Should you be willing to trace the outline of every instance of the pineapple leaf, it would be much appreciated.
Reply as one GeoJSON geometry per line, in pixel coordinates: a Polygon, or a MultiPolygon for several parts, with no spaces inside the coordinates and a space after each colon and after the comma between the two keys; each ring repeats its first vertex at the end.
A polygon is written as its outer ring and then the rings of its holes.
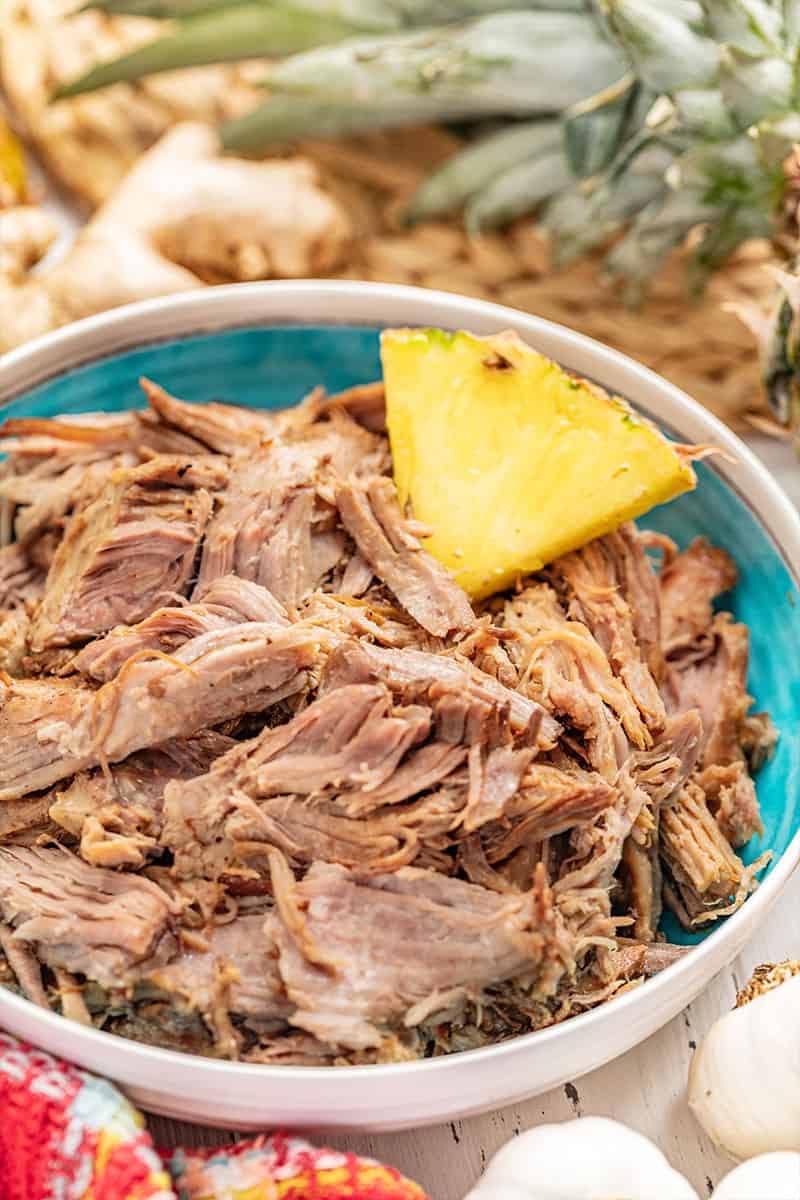
{"type": "MultiPolygon", "coordinates": [[[[499,11],[537,9],[547,11],[581,12],[585,10],[585,0],[297,0],[297,7],[324,16],[335,17],[364,31],[387,32],[408,27],[446,24],[499,11]]],[[[82,10],[93,9],[111,14],[134,15],[166,19],[180,19],[239,5],[243,0],[88,0],[82,10]]],[[[268,8],[271,0],[254,0],[268,8]]]]}
{"type": "Polygon", "coordinates": [[[699,34],[658,0],[599,0],[611,30],[632,61],[640,79],[657,93],[669,93],[681,87],[704,87],[713,83],[717,73],[717,47],[712,40],[699,34]]]}
{"type": "Polygon", "coordinates": [[[741,243],[751,238],[768,236],[772,232],[771,223],[764,214],[752,209],[732,205],[714,221],[707,225],[700,240],[694,249],[690,266],[690,277],[691,289],[695,294],[701,291],[710,277],[731,255],[741,243]]]}
{"type": "Polygon", "coordinates": [[[134,81],[155,73],[214,63],[240,60],[265,55],[280,55],[321,44],[340,40],[361,31],[334,17],[326,17],[278,3],[268,5],[251,3],[196,16],[182,22],[178,29],[119,58],[100,63],[85,74],[57,88],[52,98],[57,100],[102,88],[117,83],[134,81]]]}
{"type": "Polygon", "coordinates": [[[622,181],[606,180],[592,193],[587,195],[578,189],[562,192],[547,205],[541,220],[554,238],[554,260],[557,266],[563,266],[594,249],[621,232],[628,223],[649,204],[665,194],[666,190],[662,172],[630,174],[622,181]]]}
{"type": "Polygon", "coordinates": [[[693,228],[716,217],[719,211],[705,202],[692,188],[680,191],[668,191],[663,199],[655,200],[641,211],[626,234],[614,247],[608,257],[606,264],[609,275],[622,277],[625,285],[625,298],[632,306],[639,302],[651,279],[671,251],[682,243],[693,228]]]}
{"type": "Polygon", "coordinates": [[[761,55],[768,51],[775,53],[781,51],[784,25],[783,15],[777,6],[765,0],[702,0],[709,33],[717,42],[728,44],[742,50],[761,55]]]}
{"type": "Polygon", "coordinates": [[[405,214],[405,220],[410,223],[430,218],[463,206],[465,201],[522,161],[553,151],[561,145],[562,135],[560,121],[552,119],[542,119],[537,121],[514,124],[477,140],[449,159],[423,183],[412,199],[405,214]]]}
{"type": "Polygon", "coordinates": [[[574,178],[562,151],[557,150],[528,162],[520,163],[489,183],[486,187],[469,199],[465,207],[465,225],[469,234],[476,235],[487,228],[496,227],[538,207],[542,202],[571,184],[574,178]]]}
{"type": "Polygon", "coordinates": [[[497,114],[530,116],[554,114],[620,80],[626,73],[626,63],[616,48],[598,39],[596,26],[589,13],[504,12],[454,26],[399,35],[364,39],[298,54],[275,65],[265,81],[271,91],[315,97],[336,105],[360,106],[396,119],[405,113],[405,124],[437,118],[449,121],[497,114]]]}
{"type": "Polygon", "coordinates": [[[575,177],[585,178],[602,171],[614,158],[620,147],[628,127],[639,89],[632,74],[602,93],[574,106],[564,116],[565,154],[575,177]]]}
{"type": "Polygon", "coordinates": [[[781,173],[781,193],[775,197],[776,207],[781,203],[785,181],[783,173],[783,164],[793,147],[800,144],[800,112],[794,111],[775,118],[763,120],[751,133],[757,146],[760,160],[768,169],[781,173]]]}
{"type": "Polygon", "coordinates": [[[800,0],[783,0],[784,43],[788,54],[793,57],[797,54],[800,43],[800,0]]]}
{"type": "Polygon", "coordinates": [[[223,123],[220,130],[221,144],[226,151],[237,153],[258,152],[271,145],[311,135],[320,138],[335,138],[378,128],[396,127],[408,123],[403,113],[390,114],[379,109],[364,109],[357,105],[334,104],[312,97],[274,96],[242,116],[223,123]]]}
{"type": "Polygon", "coordinates": [[[673,101],[682,125],[705,140],[716,140],[729,138],[736,135],[738,127],[726,105],[721,92],[718,88],[709,88],[695,89],[687,88],[676,91],[673,96],[673,101]]]}
{"type": "Polygon", "coordinates": [[[793,106],[795,91],[795,71],[793,66],[783,58],[771,57],[758,57],[729,45],[722,51],[719,82],[724,101],[742,129],[757,123],[761,119],[789,111],[793,106]]]}
{"type": "Polygon", "coordinates": [[[646,207],[666,195],[666,172],[682,148],[682,142],[673,135],[665,135],[644,130],[634,134],[609,168],[589,188],[585,185],[552,200],[545,210],[543,222],[556,239],[556,261],[562,265],[600,244],[619,232],[646,207]]]}
{"type": "Polygon", "coordinates": [[[77,11],[99,11],[111,15],[128,15],[160,19],[181,19],[240,5],[242,0],[89,0],[77,11]]]}

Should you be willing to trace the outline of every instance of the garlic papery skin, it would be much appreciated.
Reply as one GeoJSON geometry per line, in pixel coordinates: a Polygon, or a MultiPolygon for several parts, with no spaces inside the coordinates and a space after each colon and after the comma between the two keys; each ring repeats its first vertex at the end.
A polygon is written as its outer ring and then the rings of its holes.
{"type": "Polygon", "coordinates": [[[709,1137],[735,1159],[745,1159],[778,1150],[800,1150],[800,973],[800,964],[790,963],[760,969],[738,1000],[740,1006],[717,1020],[692,1058],[689,1073],[688,1097],[691,1110],[709,1137]]]}
{"type": "Polygon", "coordinates": [[[482,1178],[464,1200],[698,1200],[697,1194],[685,1178],[672,1168],[662,1153],[644,1136],[611,1119],[586,1117],[562,1123],[539,1126],[511,1140],[493,1158],[482,1178]]]}
{"type": "Polygon", "coordinates": [[[711,1200],[800,1200],[800,1153],[785,1151],[761,1155],[739,1165],[724,1178],[714,1191],[711,1200]]]}

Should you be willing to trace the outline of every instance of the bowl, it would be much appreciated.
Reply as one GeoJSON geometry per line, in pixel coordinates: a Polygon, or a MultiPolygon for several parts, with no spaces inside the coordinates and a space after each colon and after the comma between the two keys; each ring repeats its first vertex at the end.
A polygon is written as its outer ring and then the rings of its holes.
{"type": "MultiPolygon", "coordinates": [[[[669,534],[682,544],[701,533],[734,555],[742,575],[732,601],[736,615],[750,626],[752,641],[750,688],[759,707],[769,709],[781,735],[776,755],[757,777],[765,827],[764,839],[745,848],[750,861],[767,845],[775,852],[760,888],[737,913],[701,937],[692,953],[640,987],[563,1024],[478,1050],[413,1063],[335,1068],[270,1067],[205,1059],[147,1046],[74,1024],[0,988],[0,1025],[18,1036],[115,1080],[145,1109],[172,1117],[233,1128],[292,1127],[380,1131],[444,1122],[522,1100],[591,1071],[636,1045],[676,1015],[735,957],[769,910],[800,859],[800,747],[795,733],[800,715],[800,519],[785,495],[745,445],[684,393],[633,361],[561,326],[502,307],[449,294],[388,285],[307,281],[214,288],[139,304],[83,321],[9,353],[0,363],[0,400],[4,416],[41,415],[139,406],[142,402],[136,380],[144,373],[190,401],[220,400],[269,407],[287,406],[321,381],[331,392],[379,375],[378,330],[386,325],[430,325],[488,334],[511,327],[540,351],[625,397],[679,440],[714,444],[726,453],[698,466],[699,489],[648,515],[643,524],[669,534]]],[[[683,936],[671,926],[667,936],[683,936]]]]}

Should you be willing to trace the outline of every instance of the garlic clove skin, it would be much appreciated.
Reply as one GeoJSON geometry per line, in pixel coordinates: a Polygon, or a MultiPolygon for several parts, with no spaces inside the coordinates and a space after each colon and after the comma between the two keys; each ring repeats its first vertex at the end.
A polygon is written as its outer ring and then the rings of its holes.
{"type": "Polygon", "coordinates": [[[698,1200],[697,1194],[685,1178],[672,1168],[662,1153],[644,1136],[611,1119],[586,1117],[562,1123],[539,1126],[511,1140],[494,1156],[482,1178],[464,1200],[698,1200]]]}
{"type": "Polygon", "coordinates": [[[800,1154],[788,1151],[760,1155],[738,1166],[725,1177],[714,1191],[711,1200],[800,1200],[800,1154]]]}
{"type": "MultiPolygon", "coordinates": [[[[742,1005],[717,1020],[693,1057],[689,1071],[688,1100],[693,1113],[709,1137],[734,1158],[741,1160],[778,1150],[800,1150],[800,973],[785,978],[776,986],[767,982],[769,971],[759,975],[741,997],[742,1005]]],[[[772,969],[773,973],[788,970],[786,966],[772,969]]]]}

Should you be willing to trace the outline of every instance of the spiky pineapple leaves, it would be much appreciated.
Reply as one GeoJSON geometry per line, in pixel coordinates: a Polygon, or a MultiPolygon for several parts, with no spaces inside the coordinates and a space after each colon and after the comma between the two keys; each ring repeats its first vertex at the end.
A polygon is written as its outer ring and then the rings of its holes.
{"type": "MultiPolygon", "coordinates": [[[[295,56],[273,65],[264,81],[273,97],[294,97],[321,115],[329,104],[340,117],[338,124],[326,121],[326,136],[355,133],[380,125],[387,127],[432,121],[447,122],[477,118],[556,115],[625,75],[626,60],[612,44],[599,41],[595,24],[589,12],[549,11],[537,8],[533,11],[506,11],[449,26],[388,36],[361,39],[295,56]]],[[[250,143],[259,132],[262,146],[277,141],[275,110],[271,100],[248,116],[245,132],[250,143]]],[[[224,144],[235,150],[240,148],[241,124],[223,129],[224,144]]],[[[320,133],[315,123],[306,133],[320,133]]],[[[278,117],[282,125],[285,108],[278,117]]]]}
{"type": "Polygon", "coordinates": [[[114,63],[104,63],[60,92],[68,95],[182,66],[261,55],[275,59],[302,46],[306,49],[272,65],[265,80],[271,99],[222,130],[223,144],[232,151],[257,151],[277,142],[308,136],[336,137],[371,129],[431,121],[474,121],[479,129],[497,117],[509,124],[468,146],[430,178],[410,204],[408,220],[419,220],[461,208],[472,233],[534,210],[555,236],[562,261],[616,236],[608,268],[629,278],[631,295],[646,285],[665,255],[699,224],[694,276],[698,281],[745,237],[771,233],[784,196],[781,163],[797,140],[800,121],[800,0],[93,0],[94,8],[172,18],[172,32],[114,63]]]}
{"type": "Polygon", "coordinates": [[[199,11],[181,20],[174,31],[141,46],[124,56],[98,64],[88,72],[58,88],[53,94],[53,99],[63,99],[121,82],[131,82],[160,72],[269,55],[286,55],[322,44],[337,42],[361,31],[338,17],[284,4],[242,3],[223,6],[220,11],[199,11]]]}
{"type": "MultiPolygon", "coordinates": [[[[535,9],[574,17],[584,7],[583,0],[383,0],[89,0],[83,7],[113,14],[128,14],[176,21],[174,29],[126,55],[103,62],[54,91],[53,99],[62,99],[125,82],[135,81],[156,73],[190,67],[262,57],[277,59],[320,46],[334,45],[342,40],[430,25],[448,24],[501,11],[535,9]]],[[[322,105],[313,105],[306,118],[311,121],[322,105]]],[[[262,145],[276,139],[271,129],[262,139],[262,145]]],[[[358,123],[354,114],[346,123],[345,132],[358,123]]],[[[253,140],[253,120],[247,126],[248,141],[253,140]]],[[[374,117],[364,125],[369,129],[377,123],[374,117]]],[[[349,108],[348,102],[341,102],[340,109],[349,108]]]]}
{"type": "Polygon", "coordinates": [[[800,2],[789,0],[785,22],[779,8],[760,0],[673,0],[657,5],[651,0],[600,0],[608,27],[633,59],[640,80],[661,93],[632,138],[633,153],[623,144],[618,159],[585,186],[580,197],[560,196],[544,210],[543,220],[556,235],[562,260],[595,245],[627,224],[629,229],[608,255],[608,271],[623,278],[628,299],[635,303],[667,254],[696,229],[700,229],[690,266],[690,283],[695,290],[741,243],[750,237],[771,235],[784,187],[781,163],[800,132],[796,89],[800,2]],[[644,170],[643,148],[658,143],[660,160],[652,172],[644,170]],[[598,235],[585,235],[586,225],[598,235]]]}

